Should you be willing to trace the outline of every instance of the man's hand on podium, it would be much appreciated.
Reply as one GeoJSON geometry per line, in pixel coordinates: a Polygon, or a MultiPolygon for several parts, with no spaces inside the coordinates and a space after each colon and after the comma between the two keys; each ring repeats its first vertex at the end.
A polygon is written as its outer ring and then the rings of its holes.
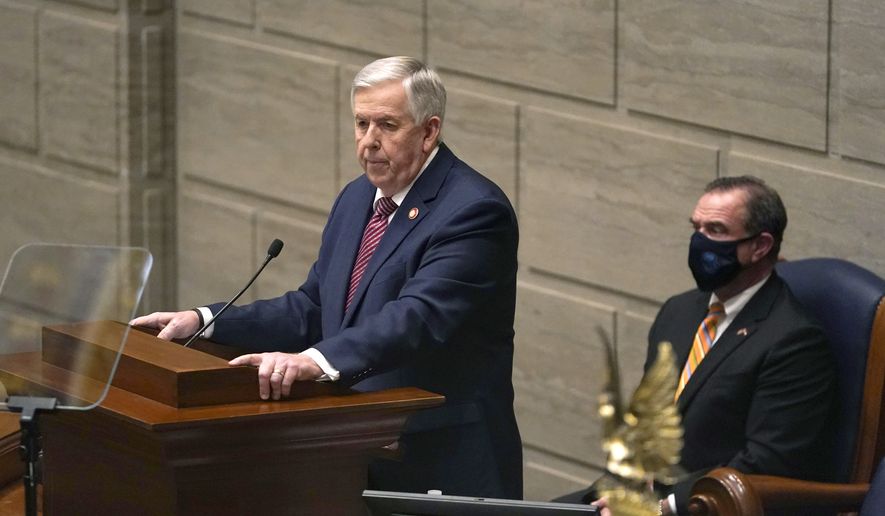
{"type": "Polygon", "coordinates": [[[194,334],[200,327],[200,322],[199,317],[194,310],[188,310],[179,312],[155,312],[148,315],[135,318],[128,323],[132,326],[142,326],[161,330],[157,336],[159,339],[170,340],[174,338],[187,338],[194,334]]]}
{"type": "Polygon", "coordinates": [[[315,380],[323,374],[322,370],[313,359],[306,355],[277,352],[268,352],[243,355],[230,361],[229,365],[248,365],[258,367],[259,390],[260,398],[266,400],[269,396],[274,400],[289,396],[292,384],[296,381],[315,380]]]}

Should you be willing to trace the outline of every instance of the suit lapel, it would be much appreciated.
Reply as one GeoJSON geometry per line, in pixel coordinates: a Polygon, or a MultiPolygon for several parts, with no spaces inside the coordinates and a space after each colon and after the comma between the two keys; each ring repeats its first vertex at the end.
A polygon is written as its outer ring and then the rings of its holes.
{"type": "MultiPolygon", "coordinates": [[[[714,376],[715,370],[736,351],[745,340],[752,336],[758,327],[769,315],[773,304],[780,290],[780,280],[773,274],[762,288],[753,296],[726,330],[718,339],[713,347],[701,362],[685,387],[678,401],[679,408],[684,410],[691,402],[707,381],[714,376]]],[[[680,365],[679,374],[684,364],[684,360],[680,365]]]]}
{"type": "MultiPolygon", "coordinates": [[[[443,143],[435,157],[415,183],[397,210],[376,250],[368,264],[352,301],[351,308],[344,316],[341,327],[346,327],[356,312],[375,274],[391,256],[411,231],[428,215],[432,208],[431,201],[435,199],[452,164],[454,156],[443,143]]],[[[356,252],[351,258],[351,265],[355,258],[356,252]]]]}
{"type": "Polygon", "coordinates": [[[697,328],[706,315],[711,294],[703,292],[698,292],[690,307],[683,312],[686,316],[667,324],[670,324],[673,332],[673,344],[677,362],[677,366],[680,373],[687,359],[692,347],[693,339],[697,328]]]}
{"type": "Polygon", "coordinates": [[[333,311],[334,320],[342,320],[344,316],[344,306],[347,292],[349,288],[350,277],[366,225],[373,211],[373,202],[376,189],[367,180],[360,192],[356,194],[358,200],[353,208],[346,206],[342,206],[338,209],[346,210],[344,216],[345,221],[337,237],[335,246],[331,254],[328,276],[332,282],[329,291],[329,302],[324,304],[324,310],[328,309],[333,311]]]}

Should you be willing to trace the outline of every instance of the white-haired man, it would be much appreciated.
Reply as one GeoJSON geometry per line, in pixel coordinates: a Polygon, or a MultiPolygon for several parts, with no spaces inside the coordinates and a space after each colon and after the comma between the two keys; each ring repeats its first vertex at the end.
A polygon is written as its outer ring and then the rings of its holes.
{"type": "MultiPolygon", "coordinates": [[[[280,297],[233,308],[215,322],[206,336],[251,352],[230,362],[258,366],[260,397],[276,399],[287,396],[293,382],[326,378],[365,391],[412,385],[446,395],[446,405],[413,415],[400,442],[402,462],[378,460],[369,467],[370,488],[420,492],[437,488],[448,494],[511,498],[522,497],[521,444],[513,410],[512,366],[518,233],[516,218],[508,199],[497,186],[461,161],[440,140],[447,95],[438,75],[415,58],[391,57],[370,63],[355,76],[351,91],[357,158],[366,173],[343,188],[330,212],[318,256],[303,286],[280,297]]],[[[133,324],[161,328],[160,338],[181,338],[192,334],[221,307],[220,303],[193,310],[155,313],[132,320],[133,324]]]]}

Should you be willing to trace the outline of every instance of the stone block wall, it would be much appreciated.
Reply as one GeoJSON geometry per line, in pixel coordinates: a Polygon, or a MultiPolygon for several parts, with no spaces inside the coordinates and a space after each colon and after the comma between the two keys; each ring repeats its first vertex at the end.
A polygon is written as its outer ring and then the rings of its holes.
{"type": "Polygon", "coordinates": [[[341,186],[360,173],[354,152],[348,91],[354,72],[376,57],[409,53],[438,68],[450,92],[443,136],[458,155],[501,185],[516,207],[522,229],[515,370],[516,404],[525,447],[526,499],[547,499],[593,481],[602,460],[595,398],[604,380],[603,355],[595,330],[600,325],[617,344],[626,391],[631,392],[640,377],[649,325],[666,296],[692,287],[686,264],[690,212],[705,183],[718,176],[750,173],[762,177],[781,192],[791,217],[782,254],[789,258],[842,256],[885,276],[885,246],[879,229],[885,213],[885,70],[882,54],[885,12],[879,1],[761,0],[375,0],[94,0],[90,1],[0,0],[0,221],[0,260],[26,240],[55,240],[149,245],[162,271],[149,293],[148,307],[181,308],[230,297],[258,266],[271,239],[282,238],[287,246],[243,300],[273,296],[298,286],[313,261],[327,211],[341,186]]]}
{"type": "Polygon", "coordinates": [[[1,0],[0,5],[0,228],[0,263],[5,265],[19,246],[31,242],[136,246],[150,248],[155,260],[149,287],[141,309],[160,308],[175,296],[175,138],[173,66],[174,14],[172,3],[161,0],[97,0],[73,2],[57,2],[34,0],[1,0]]]}

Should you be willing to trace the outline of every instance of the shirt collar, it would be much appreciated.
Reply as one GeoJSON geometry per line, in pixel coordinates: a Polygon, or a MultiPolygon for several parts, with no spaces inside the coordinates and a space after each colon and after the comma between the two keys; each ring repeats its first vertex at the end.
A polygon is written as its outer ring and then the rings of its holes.
{"type": "MultiPolygon", "coordinates": [[[[401,205],[410,190],[417,180],[435,157],[439,149],[439,144],[432,151],[415,177],[411,182],[402,189],[390,197],[398,206],[401,205]]],[[[376,191],[375,198],[373,202],[373,208],[376,206],[377,202],[383,195],[379,187],[376,191]]]]}
{"type": "MultiPolygon", "coordinates": [[[[749,301],[762,287],[765,282],[770,278],[771,274],[769,274],[737,295],[729,299],[723,303],[726,317],[730,321],[734,319],[737,315],[746,305],[749,301]]],[[[713,293],[709,302],[711,304],[719,301],[715,293],[713,293]]]]}

